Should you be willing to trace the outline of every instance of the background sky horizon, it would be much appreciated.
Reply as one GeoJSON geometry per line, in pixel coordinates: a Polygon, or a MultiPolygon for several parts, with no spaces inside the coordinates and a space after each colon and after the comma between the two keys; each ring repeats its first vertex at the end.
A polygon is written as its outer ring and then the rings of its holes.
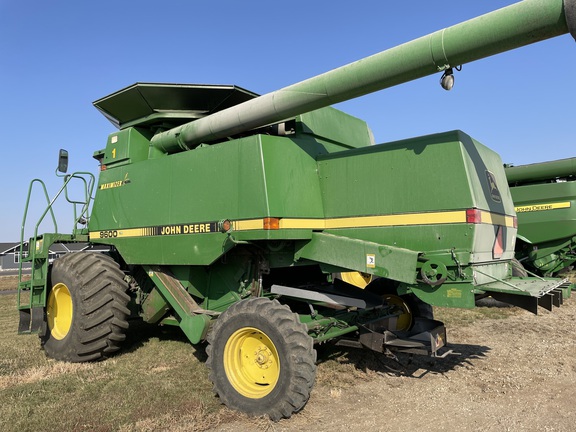
{"type": "MultiPolygon", "coordinates": [[[[231,1],[192,2],[181,0],[125,2],[102,0],[97,2],[0,0],[0,99],[2,103],[0,167],[4,183],[0,190],[0,242],[18,241],[29,182],[33,177],[45,180],[50,196],[56,193],[62,181],[54,175],[59,148],[70,151],[70,171],[88,171],[97,174],[98,165],[91,154],[105,147],[107,136],[116,129],[92,106],[92,102],[136,82],[234,84],[262,95],[468,19],[514,3],[504,0],[447,2],[416,0],[409,2],[358,1],[354,3],[295,0],[291,2],[231,1]]],[[[574,157],[576,45],[572,37],[565,35],[462,66],[453,90],[446,93],[438,84],[440,73],[336,105],[340,109],[369,123],[377,144],[459,128],[501,155],[503,162],[518,165],[574,157]]],[[[44,199],[38,189],[33,196],[25,237],[40,213],[44,199]]],[[[72,209],[58,207],[59,231],[70,232],[72,223],[72,209]]],[[[42,225],[40,231],[52,231],[50,225],[42,225]]]]}

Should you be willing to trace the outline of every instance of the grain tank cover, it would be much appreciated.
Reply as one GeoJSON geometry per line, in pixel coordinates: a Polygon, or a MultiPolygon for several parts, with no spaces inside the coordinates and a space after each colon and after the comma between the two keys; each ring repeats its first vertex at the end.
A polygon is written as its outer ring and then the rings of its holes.
{"type": "Polygon", "coordinates": [[[252,99],[259,95],[234,85],[165,84],[151,83],[137,83],[93,102],[94,106],[119,129],[123,129],[134,126],[147,127],[154,129],[159,127],[168,128],[175,127],[252,99]]]}

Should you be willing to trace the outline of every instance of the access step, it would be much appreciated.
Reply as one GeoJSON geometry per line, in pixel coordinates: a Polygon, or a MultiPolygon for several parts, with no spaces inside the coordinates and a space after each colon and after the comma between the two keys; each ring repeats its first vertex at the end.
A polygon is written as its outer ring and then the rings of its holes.
{"type": "Polygon", "coordinates": [[[497,301],[501,301],[512,305],[517,306],[536,314],[539,306],[551,311],[556,307],[560,307],[563,303],[565,298],[569,298],[572,285],[567,279],[547,278],[526,277],[524,278],[515,278],[505,281],[496,281],[479,287],[497,301]]]}

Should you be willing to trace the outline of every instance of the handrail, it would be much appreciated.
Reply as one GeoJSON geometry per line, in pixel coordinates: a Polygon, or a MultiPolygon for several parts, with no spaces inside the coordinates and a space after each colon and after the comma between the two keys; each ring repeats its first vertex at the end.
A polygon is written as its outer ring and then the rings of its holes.
{"type": "MultiPolygon", "coordinates": [[[[54,232],[58,234],[58,227],[55,215],[54,216],[53,205],[63,192],[67,201],[73,205],[74,211],[74,225],[72,231],[76,235],[78,230],[77,225],[85,215],[88,222],[89,207],[92,200],[92,194],[95,182],[95,176],[89,172],[75,172],[75,173],[63,176],[64,182],[56,195],[50,201],[45,183],[39,179],[33,179],[30,183],[21,228],[19,255],[19,272],[18,270],[19,283],[22,283],[22,272],[23,250],[24,236],[29,205],[33,187],[36,182],[41,184],[47,202],[47,206],[34,227],[34,233],[32,238],[37,239],[39,226],[40,226],[49,212],[54,225],[54,232]],[[85,197],[84,201],[71,200],[68,191],[68,185],[73,178],[80,179],[83,183],[83,188],[85,197]],[[77,213],[77,204],[82,204],[80,214],[77,213]],[[88,181],[84,177],[88,177],[88,181]]],[[[34,273],[34,263],[36,256],[36,248],[29,244],[29,248],[28,255],[32,264],[32,280],[34,273]]],[[[20,290],[18,290],[18,304],[20,304],[20,290]]]]}
{"type": "Polygon", "coordinates": [[[88,221],[89,208],[91,200],[93,200],[92,195],[93,189],[95,182],[95,176],[89,172],[75,172],[74,174],[64,176],[68,183],[73,178],[78,178],[83,182],[84,186],[85,201],[77,201],[70,199],[67,188],[65,188],[65,197],[67,201],[73,205],[74,213],[74,222],[73,233],[77,235],[77,224],[81,222],[82,218],[86,216],[83,220],[88,221]],[[77,212],[77,204],[83,204],[79,214],[77,212]],[[86,176],[90,179],[87,182],[84,176],[86,176]]]}
{"type": "MultiPolygon", "coordinates": [[[[42,221],[46,214],[50,211],[56,234],[58,231],[57,223],[52,207],[54,200],[51,202],[44,182],[40,179],[33,179],[30,183],[21,226],[21,231],[19,252],[19,274],[18,272],[19,282],[23,281],[22,280],[22,264],[23,252],[24,234],[28,210],[32,190],[34,183],[38,182],[42,187],[48,206],[46,210],[42,216],[42,221]]],[[[29,250],[28,252],[29,256],[32,252],[29,244],[29,250]]],[[[18,305],[19,302],[20,290],[18,292],[18,305]]],[[[31,261],[34,262],[34,254],[31,261]]]]}

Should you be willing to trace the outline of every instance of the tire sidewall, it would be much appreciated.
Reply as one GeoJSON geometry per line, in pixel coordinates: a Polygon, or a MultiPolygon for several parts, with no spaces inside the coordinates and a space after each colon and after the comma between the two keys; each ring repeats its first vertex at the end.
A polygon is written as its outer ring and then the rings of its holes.
{"type": "Polygon", "coordinates": [[[48,299],[54,286],[60,283],[66,285],[70,294],[72,302],[72,318],[70,328],[66,336],[62,339],[58,339],[54,338],[48,326],[46,317],[41,339],[42,346],[49,356],[58,360],[66,360],[70,361],[70,359],[76,357],[76,348],[80,343],[78,336],[80,332],[78,315],[81,311],[82,305],[80,299],[80,294],[78,284],[78,275],[73,274],[68,270],[68,271],[61,265],[62,261],[56,260],[52,267],[51,276],[49,280],[50,286],[48,293],[48,299]]]}

